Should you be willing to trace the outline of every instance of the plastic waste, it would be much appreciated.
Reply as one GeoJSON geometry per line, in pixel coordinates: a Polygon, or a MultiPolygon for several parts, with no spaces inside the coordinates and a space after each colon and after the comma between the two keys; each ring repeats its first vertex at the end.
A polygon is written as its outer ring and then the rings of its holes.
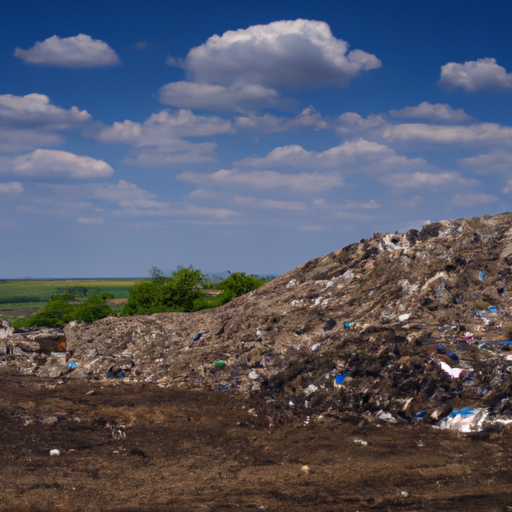
{"type": "Polygon", "coordinates": [[[318,389],[314,384],[310,384],[304,391],[304,393],[307,397],[308,396],[314,392],[318,389]]]}
{"type": "Polygon", "coordinates": [[[457,354],[451,351],[447,351],[446,354],[449,357],[454,361],[456,362],[459,361],[459,358],[457,354]]]}
{"type": "Polygon", "coordinates": [[[61,451],[57,449],[52,449],[49,451],[49,455],[52,456],[59,456],[61,455],[61,451]]]}
{"type": "Polygon", "coordinates": [[[254,370],[249,373],[249,378],[253,380],[257,380],[259,376],[254,370]]]}
{"type": "Polygon", "coordinates": [[[423,420],[424,419],[426,415],[426,411],[421,411],[416,414],[416,420],[419,421],[423,420]]]}
{"type": "Polygon", "coordinates": [[[229,387],[229,385],[225,384],[226,385],[222,385],[216,388],[215,391],[220,391],[227,390],[229,387]]]}
{"type": "Polygon", "coordinates": [[[311,347],[312,352],[313,351],[317,351],[321,346],[321,343],[317,343],[315,344],[311,347]]]}
{"type": "Polygon", "coordinates": [[[489,413],[487,409],[467,407],[459,410],[455,410],[438,424],[441,429],[450,429],[457,430],[461,432],[468,432],[481,431],[489,413]]]}
{"type": "Polygon", "coordinates": [[[354,439],[354,443],[364,446],[367,446],[368,444],[368,442],[364,440],[358,439],[354,439]]]}
{"type": "Polygon", "coordinates": [[[79,363],[77,362],[68,362],[67,365],[69,368],[73,369],[79,366],[79,363]]]}
{"type": "Polygon", "coordinates": [[[376,417],[384,421],[392,423],[396,423],[396,420],[391,413],[381,410],[376,413],[376,417]]]}
{"type": "Polygon", "coordinates": [[[484,280],[488,277],[486,273],[482,271],[479,271],[478,275],[478,279],[482,281],[484,280]]]}
{"type": "Polygon", "coordinates": [[[442,354],[446,354],[447,350],[447,349],[446,345],[439,343],[441,344],[437,344],[436,347],[437,352],[442,354]]]}
{"type": "Polygon", "coordinates": [[[399,321],[401,322],[405,321],[409,319],[411,315],[410,313],[405,313],[407,314],[403,314],[398,317],[399,321]]]}
{"type": "Polygon", "coordinates": [[[465,370],[460,368],[451,368],[448,364],[444,362],[440,362],[439,364],[442,370],[446,373],[452,378],[455,379],[460,377],[461,376],[465,375],[465,370]]]}
{"type": "Polygon", "coordinates": [[[216,368],[222,369],[223,368],[226,366],[226,361],[224,360],[220,360],[216,362],[214,366],[216,368]]]}
{"type": "Polygon", "coordinates": [[[345,322],[344,323],[344,328],[350,328],[351,326],[351,322],[347,321],[345,322]]]}
{"type": "Polygon", "coordinates": [[[498,309],[496,308],[497,307],[492,305],[488,307],[488,310],[492,313],[497,313],[498,311],[498,309]]]}
{"type": "Polygon", "coordinates": [[[199,340],[204,333],[202,332],[200,332],[196,334],[193,337],[193,341],[195,341],[199,340]]]}
{"type": "Polygon", "coordinates": [[[343,383],[345,379],[348,375],[348,373],[344,373],[343,375],[336,375],[334,379],[334,386],[336,387],[340,387],[343,383]]]}

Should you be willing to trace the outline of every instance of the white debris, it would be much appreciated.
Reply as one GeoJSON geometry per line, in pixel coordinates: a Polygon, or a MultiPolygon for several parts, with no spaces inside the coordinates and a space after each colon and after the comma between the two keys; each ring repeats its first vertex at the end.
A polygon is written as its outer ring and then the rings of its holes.
{"type": "Polygon", "coordinates": [[[307,397],[308,396],[313,393],[318,389],[314,384],[310,384],[304,391],[304,393],[307,397]]]}
{"type": "Polygon", "coordinates": [[[259,375],[253,370],[249,373],[249,378],[253,380],[254,380],[258,379],[259,375]]]}
{"type": "Polygon", "coordinates": [[[383,412],[385,411],[381,410],[377,412],[376,416],[377,418],[387,422],[394,423],[396,422],[396,420],[392,415],[392,414],[388,412],[383,412]]]}
{"type": "Polygon", "coordinates": [[[289,281],[289,282],[286,286],[287,289],[293,288],[293,287],[297,286],[298,283],[297,280],[293,279],[289,281]]]}
{"type": "Polygon", "coordinates": [[[443,371],[449,375],[450,377],[455,379],[460,377],[461,375],[465,373],[465,370],[461,368],[452,368],[446,363],[442,361],[439,364],[439,365],[443,371]]]}
{"type": "Polygon", "coordinates": [[[49,451],[49,455],[52,456],[59,456],[61,455],[61,451],[57,449],[52,449],[49,451]]]}
{"type": "Polygon", "coordinates": [[[398,318],[400,322],[403,322],[409,319],[411,315],[410,313],[406,313],[399,316],[398,318]]]}
{"type": "Polygon", "coordinates": [[[367,446],[368,444],[368,442],[360,439],[354,439],[354,443],[364,446],[367,446]]]}
{"type": "Polygon", "coordinates": [[[317,343],[315,344],[311,347],[312,352],[313,351],[317,351],[321,346],[321,343],[317,343]]]}
{"type": "Polygon", "coordinates": [[[438,424],[441,429],[446,429],[457,430],[461,432],[469,433],[470,432],[481,431],[487,419],[489,413],[488,409],[476,408],[464,408],[466,409],[455,410],[438,424]]]}

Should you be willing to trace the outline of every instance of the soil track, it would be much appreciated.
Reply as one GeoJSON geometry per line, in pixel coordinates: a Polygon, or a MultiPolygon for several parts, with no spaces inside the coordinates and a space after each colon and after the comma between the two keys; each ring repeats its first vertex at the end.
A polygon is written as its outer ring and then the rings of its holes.
{"type": "Polygon", "coordinates": [[[409,425],[387,424],[357,416],[327,417],[304,426],[303,420],[272,426],[264,411],[269,405],[264,400],[225,392],[180,391],[147,385],[107,381],[97,382],[46,379],[20,376],[3,367],[0,371],[0,472],[1,490],[0,511],[35,511],[167,511],[171,510],[234,511],[266,510],[271,511],[364,511],[369,510],[504,511],[512,509],[511,471],[512,443],[508,432],[467,437],[453,432],[436,430],[426,424],[409,425]],[[61,456],[49,456],[49,449],[61,449],[61,456]],[[355,438],[367,441],[367,446],[354,443],[355,438]],[[306,464],[310,472],[301,470],[306,464]]]}

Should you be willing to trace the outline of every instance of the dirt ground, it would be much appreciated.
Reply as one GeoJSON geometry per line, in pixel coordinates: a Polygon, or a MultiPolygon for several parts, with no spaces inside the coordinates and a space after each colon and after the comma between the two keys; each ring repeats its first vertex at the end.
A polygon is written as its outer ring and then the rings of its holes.
{"type": "Polygon", "coordinates": [[[357,511],[376,510],[411,511],[421,510],[479,512],[512,510],[512,440],[509,432],[470,436],[434,429],[428,425],[387,424],[355,416],[336,418],[328,416],[305,426],[302,418],[273,426],[264,411],[271,406],[263,400],[229,392],[180,391],[124,382],[58,380],[18,375],[5,367],[0,370],[0,511],[167,511],[171,510],[228,511],[262,510],[275,511],[357,511]],[[49,456],[50,449],[60,449],[61,456],[49,456]],[[358,444],[355,440],[367,441],[367,445],[358,444]]]}

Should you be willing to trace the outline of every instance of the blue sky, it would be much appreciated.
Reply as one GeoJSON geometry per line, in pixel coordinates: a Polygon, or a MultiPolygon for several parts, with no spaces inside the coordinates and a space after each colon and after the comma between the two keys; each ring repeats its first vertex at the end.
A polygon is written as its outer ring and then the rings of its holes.
{"type": "Polygon", "coordinates": [[[512,210],[512,4],[506,2],[436,1],[283,1],[237,2],[105,0],[3,1],[0,12],[0,278],[144,276],[153,264],[167,271],[189,264],[206,272],[229,270],[274,275],[379,231],[402,231],[431,221],[512,210]]]}

